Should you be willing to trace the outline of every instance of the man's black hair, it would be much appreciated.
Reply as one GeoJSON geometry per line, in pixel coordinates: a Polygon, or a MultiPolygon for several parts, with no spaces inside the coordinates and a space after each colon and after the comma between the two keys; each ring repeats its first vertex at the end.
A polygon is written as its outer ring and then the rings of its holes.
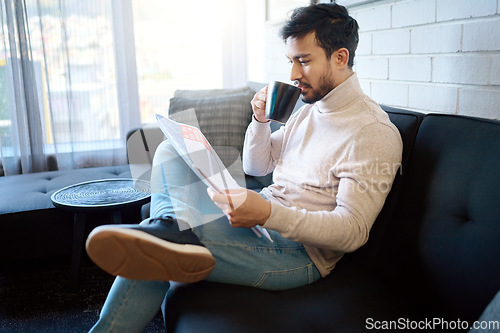
{"type": "Polygon", "coordinates": [[[328,59],[333,53],[341,48],[346,48],[349,52],[348,66],[352,67],[354,63],[354,58],[359,39],[358,34],[358,24],[354,18],[350,17],[346,8],[334,3],[321,3],[295,9],[290,18],[281,30],[281,36],[285,42],[290,37],[299,39],[304,37],[310,33],[315,32],[316,41],[325,52],[328,59]]]}

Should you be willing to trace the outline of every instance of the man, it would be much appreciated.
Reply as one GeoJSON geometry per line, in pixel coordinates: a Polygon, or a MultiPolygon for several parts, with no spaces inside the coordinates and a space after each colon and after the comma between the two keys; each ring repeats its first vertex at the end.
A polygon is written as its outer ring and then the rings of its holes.
{"type": "Polygon", "coordinates": [[[169,287],[169,280],[188,282],[205,280],[246,285],[272,290],[293,288],[311,283],[331,272],[344,253],[354,251],[366,242],[371,227],[382,207],[401,161],[402,145],[398,131],[381,108],[361,91],[357,77],[352,68],[358,40],[357,24],[344,7],[334,4],[319,4],[297,9],[281,31],[291,65],[291,79],[302,89],[301,98],[309,104],[297,111],[281,129],[273,133],[265,117],[266,87],[257,93],[252,101],[254,116],[246,134],[243,158],[244,169],[248,174],[263,175],[273,171],[273,184],[258,193],[244,189],[225,194],[214,193],[199,182],[166,140],[158,149],[153,163],[151,220],[144,221],[138,226],[105,226],[94,229],[87,242],[87,249],[91,258],[105,270],[117,276],[94,331],[107,331],[112,328],[129,332],[140,331],[156,313],[169,287]],[[226,217],[203,225],[203,215],[214,213],[214,207],[221,209],[226,217]],[[268,230],[273,241],[256,237],[249,227],[262,226],[268,230]],[[198,227],[180,232],[178,225],[186,223],[198,227]]]}

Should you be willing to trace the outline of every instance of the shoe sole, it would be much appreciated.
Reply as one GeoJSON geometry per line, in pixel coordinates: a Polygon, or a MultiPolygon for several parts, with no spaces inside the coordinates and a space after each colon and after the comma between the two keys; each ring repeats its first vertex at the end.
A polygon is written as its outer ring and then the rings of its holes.
{"type": "Polygon", "coordinates": [[[86,241],[86,249],[89,256],[98,266],[108,273],[130,279],[141,280],[189,282],[197,282],[208,276],[215,266],[215,259],[207,248],[199,245],[185,244],[179,244],[167,241],[138,230],[108,226],[101,226],[92,231],[86,241]]]}

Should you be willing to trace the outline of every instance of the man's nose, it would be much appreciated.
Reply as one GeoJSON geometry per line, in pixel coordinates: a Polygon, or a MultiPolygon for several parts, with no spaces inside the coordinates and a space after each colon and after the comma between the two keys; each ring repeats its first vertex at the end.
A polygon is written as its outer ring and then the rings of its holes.
{"type": "Polygon", "coordinates": [[[301,69],[298,63],[293,63],[291,68],[290,79],[292,81],[300,80],[303,77],[301,69]]]}

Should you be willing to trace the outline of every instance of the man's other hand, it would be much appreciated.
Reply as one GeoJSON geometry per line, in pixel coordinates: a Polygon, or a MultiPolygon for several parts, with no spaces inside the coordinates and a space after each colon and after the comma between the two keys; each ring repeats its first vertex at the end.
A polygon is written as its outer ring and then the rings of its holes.
{"type": "Polygon", "coordinates": [[[209,188],[207,190],[208,194],[212,200],[225,214],[233,227],[240,227],[249,228],[258,225],[264,225],[271,213],[271,203],[263,198],[261,195],[254,191],[243,188],[235,190],[227,190],[226,193],[218,193],[209,188]]]}
{"type": "Polygon", "coordinates": [[[255,94],[251,102],[253,112],[256,120],[263,123],[268,121],[270,120],[266,119],[265,113],[267,96],[268,86],[264,87],[260,91],[255,94]]]}

